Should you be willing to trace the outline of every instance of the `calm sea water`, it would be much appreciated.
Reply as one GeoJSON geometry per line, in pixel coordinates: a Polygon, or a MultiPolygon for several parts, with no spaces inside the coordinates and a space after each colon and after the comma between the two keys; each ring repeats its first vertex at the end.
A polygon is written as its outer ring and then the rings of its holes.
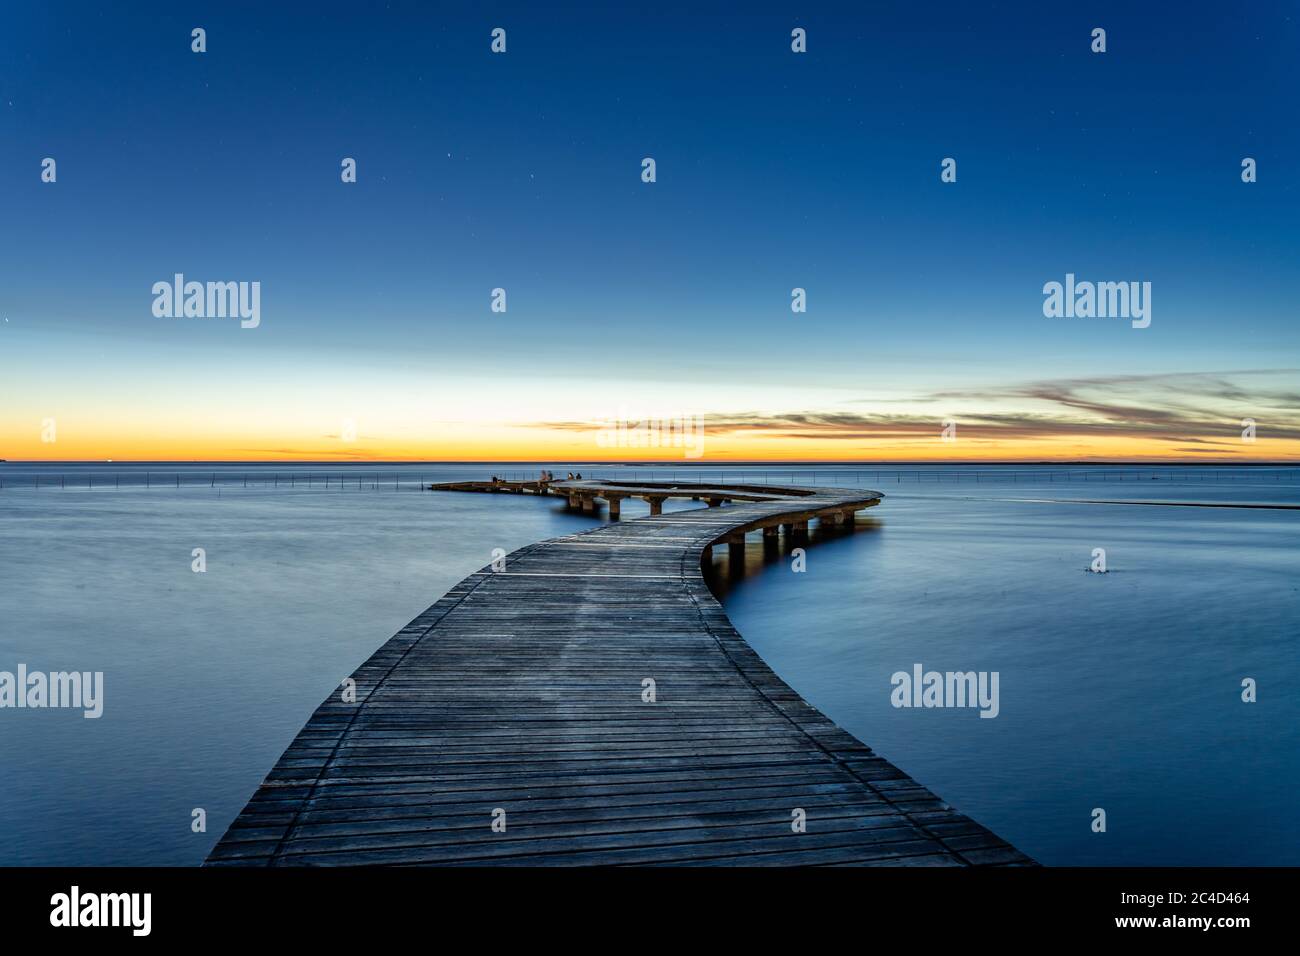
{"type": "MultiPolygon", "coordinates": [[[[1300,512],[1128,504],[1135,501],[1300,504],[1300,470],[1122,468],[820,467],[813,469],[725,468],[725,479],[875,486],[889,495],[850,535],[814,536],[803,574],[755,541],[734,568],[720,550],[710,576],[735,624],[784,679],[841,724],[956,806],[1048,864],[1300,864],[1300,830],[1293,797],[1300,782],[1300,512]],[[890,676],[919,662],[927,669],[998,671],[1001,714],[990,721],[967,709],[893,709],[890,676]],[[1106,548],[1110,574],[1086,573],[1096,547],[1106,548]],[[1258,704],[1240,701],[1243,677],[1258,681],[1258,704]],[[1092,809],[1107,812],[1107,833],[1091,833],[1092,809]]],[[[102,670],[106,681],[104,717],[87,721],[74,711],[0,710],[0,864],[198,864],[317,704],[376,647],[491,554],[595,523],[546,498],[423,493],[419,482],[525,472],[524,466],[0,466],[0,670],[102,670]],[[191,810],[207,810],[207,833],[191,832],[191,810]],[[207,573],[191,572],[193,548],[206,549],[207,573]]],[[[721,477],[718,467],[639,469],[655,478],[721,477]]],[[[616,473],[606,466],[580,466],[586,475],[616,473]]]]}

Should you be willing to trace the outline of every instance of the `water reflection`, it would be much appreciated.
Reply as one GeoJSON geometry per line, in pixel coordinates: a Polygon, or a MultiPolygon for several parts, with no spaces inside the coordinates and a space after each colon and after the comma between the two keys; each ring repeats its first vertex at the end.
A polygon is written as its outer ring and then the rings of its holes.
{"type": "Polygon", "coordinates": [[[781,565],[787,570],[792,570],[795,548],[809,550],[849,538],[881,534],[884,527],[883,519],[859,514],[855,521],[841,526],[823,525],[819,522],[810,522],[807,534],[792,534],[766,535],[757,531],[746,534],[744,549],[732,548],[724,543],[714,545],[712,561],[704,567],[705,580],[711,591],[722,602],[739,583],[781,565]]]}

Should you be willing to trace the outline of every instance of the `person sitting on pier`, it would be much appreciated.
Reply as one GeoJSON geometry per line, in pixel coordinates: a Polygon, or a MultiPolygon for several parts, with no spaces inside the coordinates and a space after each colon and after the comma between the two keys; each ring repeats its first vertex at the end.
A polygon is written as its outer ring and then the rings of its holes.
{"type": "Polygon", "coordinates": [[[567,480],[574,480],[574,472],[570,471],[567,476],[567,480]]]}
{"type": "Polygon", "coordinates": [[[582,480],[582,476],[581,473],[577,473],[576,476],[576,480],[582,480]]]}

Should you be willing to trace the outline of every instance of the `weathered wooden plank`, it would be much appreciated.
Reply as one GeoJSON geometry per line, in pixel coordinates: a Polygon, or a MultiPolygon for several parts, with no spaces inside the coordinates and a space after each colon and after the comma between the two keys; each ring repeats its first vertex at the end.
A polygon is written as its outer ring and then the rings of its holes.
{"type": "Polygon", "coordinates": [[[698,496],[739,503],[624,521],[520,549],[506,557],[504,571],[485,567],[465,579],[399,632],[355,671],[356,701],[333,694],[313,714],[208,858],[209,865],[1004,865],[1032,862],[989,831],[956,811],[813,708],[779,678],[738,634],[706,586],[699,567],[707,548],[734,535],[840,515],[877,504],[879,493],[824,489],[564,482],[456,483],[457,489],[618,498],[698,496]],[[643,697],[647,679],[654,682],[654,698],[643,697]],[[504,831],[491,825],[503,810],[504,831]]]}

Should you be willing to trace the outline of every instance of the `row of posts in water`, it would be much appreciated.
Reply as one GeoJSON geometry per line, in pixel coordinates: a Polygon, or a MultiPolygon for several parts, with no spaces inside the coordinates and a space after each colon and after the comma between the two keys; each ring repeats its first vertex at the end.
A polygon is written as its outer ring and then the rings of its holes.
{"type": "MultiPolygon", "coordinates": [[[[1184,469],[1172,468],[1156,470],[1104,469],[1075,470],[899,470],[745,471],[689,472],[642,470],[631,472],[586,471],[584,478],[611,481],[676,482],[686,484],[757,484],[861,487],[865,484],[879,485],[926,482],[1032,484],[1107,482],[1219,483],[1232,482],[1295,483],[1300,470],[1275,468],[1210,469],[1202,466],[1184,469]]],[[[431,477],[411,472],[359,472],[353,476],[344,472],[146,472],[23,474],[0,475],[0,488],[119,489],[123,487],[163,488],[201,487],[348,490],[429,490],[431,477]]],[[[496,472],[495,476],[512,481],[530,481],[538,478],[537,472],[496,472]]],[[[436,481],[455,480],[438,474],[436,481]]]]}

